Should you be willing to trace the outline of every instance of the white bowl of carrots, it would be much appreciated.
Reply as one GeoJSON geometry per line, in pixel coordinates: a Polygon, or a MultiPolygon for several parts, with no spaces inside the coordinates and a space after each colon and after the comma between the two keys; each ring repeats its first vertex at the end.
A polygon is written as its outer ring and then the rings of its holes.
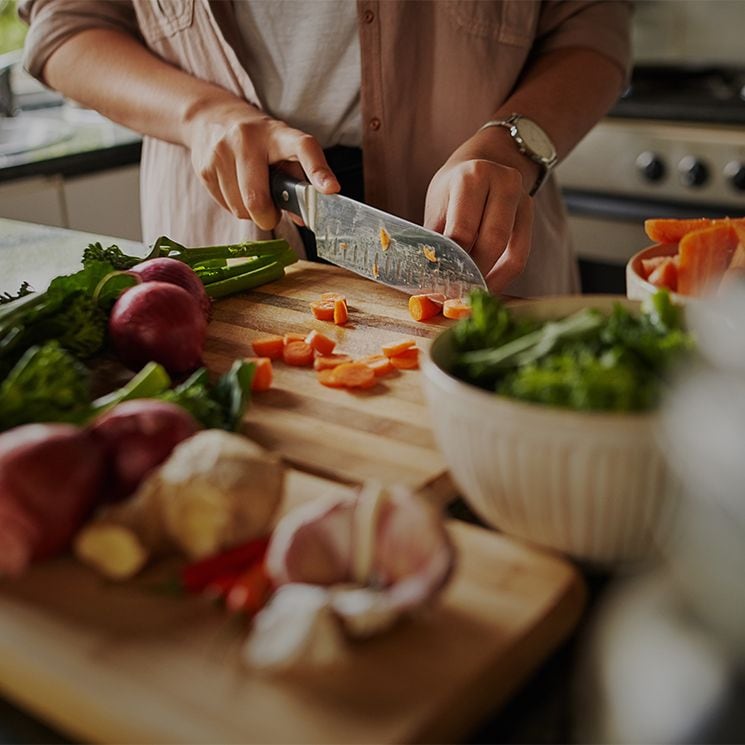
{"type": "Polygon", "coordinates": [[[681,303],[713,293],[732,279],[745,275],[745,218],[723,218],[719,219],[699,218],[695,219],[652,219],[645,221],[645,231],[654,244],[636,253],[626,264],[627,297],[641,301],[661,288],[669,289],[676,303],[681,303]]]}
{"type": "MultiPolygon", "coordinates": [[[[440,334],[422,358],[423,383],[436,438],[461,497],[483,522],[506,533],[590,563],[605,566],[641,561],[650,555],[677,501],[677,488],[656,441],[656,413],[577,411],[513,399],[462,381],[453,372],[456,354],[453,327],[440,334]]],[[[511,312],[543,320],[561,319],[591,305],[606,314],[617,301],[629,309],[639,310],[639,304],[616,296],[567,296],[508,304],[511,312]]]]}

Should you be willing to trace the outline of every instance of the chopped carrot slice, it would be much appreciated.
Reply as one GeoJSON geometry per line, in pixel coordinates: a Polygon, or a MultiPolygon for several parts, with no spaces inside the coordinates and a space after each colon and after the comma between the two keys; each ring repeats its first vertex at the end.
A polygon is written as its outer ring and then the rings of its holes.
{"type": "Polygon", "coordinates": [[[371,368],[377,377],[381,377],[393,371],[393,367],[388,357],[381,354],[379,355],[373,355],[359,359],[356,361],[365,364],[371,368]]]}
{"type": "Polygon", "coordinates": [[[333,320],[336,325],[345,325],[348,319],[348,308],[345,299],[336,299],[333,304],[333,320]]]}
{"type": "Polygon", "coordinates": [[[283,336],[284,346],[292,342],[305,341],[307,335],[305,334],[294,332],[288,332],[283,336]]]}
{"type": "Polygon", "coordinates": [[[641,273],[644,279],[648,279],[649,275],[663,263],[668,257],[660,256],[659,256],[641,260],[641,273]]]}
{"type": "Polygon", "coordinates": [[[331,354],[336,346],[336,342],[323,334],[313,329],[305,338],[305,342],[310,345],[313,350],[319,354],[325,356],[331,354]]]}
{"type": "Polygon", "coordinates": [[[719,282],[730,263],[738,244],[737,234],[729,221],[722,221],[714,226],[687,233],[680,241],[679,250],[678,292],[685,295],[701,295],[714,284],[719,282]]]}
{"type": "Polygon", "coordinates": [[[296,366],[312,366],[314,359],[314,353],[310,345],[303,341],[291,341],[284,347],[283,354],[283,359],[286,364],[296,366]]]}
{"type": "Polygon", "coordinates": [[[328,321],[334,321],[334,301],[328,300],[310,302],[311,311],[317,320],[328,321]]]}
{"type": "Polygon", "coordinates": [[[678,272],[676,264],[671,257],[666,257],[664,261],[659,264],[649,275],[647,279],[650,283],[658,287],[665,288],[673,292],[677,292],[678,272]]]}
{"type": "Polygon", "coordinates": [[[341,380],[336,377],[336,368],[318,370],[317,377],[320,383],[328,387],[339,388],[345,387],[345,384],[341,380]]]}
{"type": "Polygon", "coordinates": [[[321,301],[328,301],[332,302],[336,300],[344,300],[346,303],[346,297],[342,294],[334,292],[325,292],[320,294],[321,301]]]}
{"type": "Polygon", "coordinates": [[[469,305],[461,299],[452,298],[445,301],[443,305],[443,314],[446,318],[455,319],[460,319],[469,317],[471,314],[471,309],[469,305]]]}
{"type": "Polygon", "coordinates": [[[364,364],[356,362],[341,364],[332,370],[334,377],[344,386],[348,388],[367,388],[375,385],[376,379],[374,371],[368,366],[364,364]]]}
{"type": "Polygon", "coordinates": [[[263,337],[252,340],[252,346],[253,350],[258,357],[266,357],[270,359],[277,359],[281,358],[285,342],[284,337],[276,335],[263,337]]]}
{"type": "Polygon", "coordinates": [[[248,357],[246,360],[255,364],[255,369],[254,376],[252,380],[251,389],[254,391],[263,391],[267,390],[271,387],[273,375],[272,360],[268,357],[248,357]]]}
{"type": "Polygon", "coordinates": [[[442,313],[444,297],[435,295],[420,294],[418,295],[413,295],[409,298],[408,307],[410,314],[415,321],[424,321],[442,313]]]}
{"type": "Polygon", "coordinates": [[[418,357],[419,359],[419,352],[418,348],[412,348],[404,351],[397,355],[390,357],[390,362],[393,367],[397,369],[417,369],[419,366],[418,357]]]}
{"type": "Polygon", "coordinates": [[[677,243],[686,235],[691,232],[703,229],[727,225],[733,227],[737,225],[745,225],[745,218],[694,218],[692,219],[647,219],[644,223],[645,232],[650,239],[658,243],[677,243]]]}
{"type": "Polygon", "coordinates": [[[425,245],[422,247],[422,251],[426,259],[431,262],[436,263],[438,260],[436,253],[436,250],[431,246],[425,245]]]}
{"type": "Polygon", "coordinates": [[[319,370],[331,369],[343,363],[351,362],[353,360],[348,355],[342,354],[331,354],[329,355],[317,356],[313,362],[314,369],[319,370]]]}
{"type": "Polygon", "coordinates": [[[392,357],[398,355],[404,351],[416,346],[416,342],[412,339],[408,339],[390,343],[382,346],[382,352],[385,357],[392,357]]]}

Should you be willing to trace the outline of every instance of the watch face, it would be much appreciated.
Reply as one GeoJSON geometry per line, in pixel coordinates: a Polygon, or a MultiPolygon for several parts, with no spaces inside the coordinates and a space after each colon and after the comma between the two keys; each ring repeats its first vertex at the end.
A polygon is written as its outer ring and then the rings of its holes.
{"type": "Polygon", "coordinates": [[[524,140],[526,146],[537,155],[544,159],[549,160],[555,157],[555,150],[550,140],[540,127],[531,120],[526,118],[520,118],[516,125],[520,137],[524,140]]]}

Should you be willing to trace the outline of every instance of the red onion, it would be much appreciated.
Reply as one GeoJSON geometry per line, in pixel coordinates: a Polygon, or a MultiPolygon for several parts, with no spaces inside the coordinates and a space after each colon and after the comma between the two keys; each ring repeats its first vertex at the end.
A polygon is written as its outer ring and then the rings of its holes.
{"type": "Polygon", "coordinates": [[[139,370],[146,362],[154,361],[163,365],[170,374],[178,375],[190,372],[200,366],[206,333],[207,322],[197,301],[185,290],[177,285],[158,281],[148,281],[125,290],[113,306],[109,320],[109,335],[115,351],[124,364],[133,370],[139,370]]]}
{"type": "Polygon", "coordinates": [[[134,492],[144,477],[168,457],[175,446],[198,431],[200,427],[196,420],[183,408],[173,403],[149,399],[138,399],[123,402],[97,417],[89,426],[93,437],[102,444],[108,459],[110,479],[107,488],[107,499],[120,500],[134,492]]]}
{"type": "Polygon", "coordinates": [[[147,260],[133,267],[129,271],[139,275],[144,282],[157,281],[167,282],[181,287],[191,294],[198,302],[206,318],[209,319],[211,308],[211,300],[206,291],[202,282],[192,268],[185,263],[176,259],[165,257],[161,257],[147,260]]]}
{"type": "Polygon", "coordinates": [[[7,431],[0,436],[0,574],[16,575],[23,571],[32,560],[56,555],[64,550],[99,498],[105,471],[103,449],[86,430],[67,424],[28,424],[7,431]]]}

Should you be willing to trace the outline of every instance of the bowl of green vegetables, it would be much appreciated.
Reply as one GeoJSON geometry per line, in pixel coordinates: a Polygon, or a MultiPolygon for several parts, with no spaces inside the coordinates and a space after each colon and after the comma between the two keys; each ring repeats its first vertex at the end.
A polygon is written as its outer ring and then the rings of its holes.
{"type": "Polygon", "coordinates": [[[438,335],[423,362],[423,384],[439,448],[466,503],[487,524],[506,533],[592,563],[605,565],[643,560],[652,551],[675,506],[678,491],[656,439],[657,414],[671,376],[693,353],[693,340],[685,328],[683,311],[663,290],[641,303],[618,296],[563,296],[504,303],[484,292],[471,293],[471,315],[438,335]]]}

